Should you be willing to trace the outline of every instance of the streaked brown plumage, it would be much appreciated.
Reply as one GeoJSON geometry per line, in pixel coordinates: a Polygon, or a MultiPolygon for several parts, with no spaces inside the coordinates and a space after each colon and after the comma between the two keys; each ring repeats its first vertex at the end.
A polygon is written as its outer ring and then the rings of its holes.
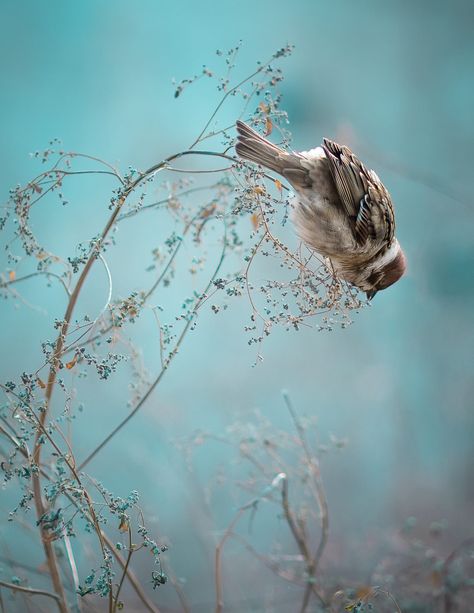
{"type": "Polygon", "coordinates": [[[336,275],[366,292],[368,299],[373,298],[377,291],[387,288],[401,278],[406,268],[406,259],[395,235],[395,221],[393,205],[389,193],[375,172],[366,168],[348,148],[324,138],[322,146],[306,152],[288,152],[273,144],[242,122],[237,121],[238,139],[235,150],[239,156],[279,173],[291,184],[296,194],[293,217],[297,232],[301,238],[311,248],[330,259],[336,275]]]}

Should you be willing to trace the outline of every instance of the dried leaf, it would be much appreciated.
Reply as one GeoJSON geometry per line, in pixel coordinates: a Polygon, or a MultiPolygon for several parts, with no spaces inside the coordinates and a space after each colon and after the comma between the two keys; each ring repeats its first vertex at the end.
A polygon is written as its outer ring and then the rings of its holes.
{"type": "Polygon", "coordinates": [[[265,189],[261,186],[255,186],[253,190],[256,195],[265,195],[265,189]]]}
{"type": "Polygon", "coordinates": [[[282,183],[277,179],[275,179],[274,182],[275,186],[280,193],[282,190],[282,183]]]}
{"type": "Polygon", "coordinates": [[[14,281],[16,277],[16,274],[14,270],[11,270],[9,273],[9,279],[10,281],[14,281]]]}
{"type": "Polygon", "coordinates": [[[179,200],[174,196],[170,196],[168,200],[168,207],[173,210],[178,210],[180,207],[181,209],[181,204],[179,200]]]}
{"type": "Polygon", "coordinates": [[[217,207],[217,204],[213,201],[207,208],[202,211],[200,218],[205,219],[211,216],[215,211],[217,207]]]}
{"type": "Polygon", "coordinates": [[[44,389],[46,388],[46,384],[38,377],[37,378],[37,382],[40,387],[40,388],[44,389]]]}
{"type": "Polygon", "coordinates": [[[77,363],[78,355],[76,354],[73,359],[69,362],[68,361],[65,365],[68,370],[72,369],[75,365],[77,363]]]}
{"type": "Polygon", "coordinates": [[[267,105],[262,101],[259,104],[259,108],[263,113],[268,114],[270,110],[269,106],[267,105]]]}
{"type": "Polygon", "coordinates": [[[125,533],[123,532],[128,532],[129,528],[129,522],[127,517],[126,516],[122,516],[120,520],[120,523],[118,528],[120,532],[125,533]]]}
{"type": "Polygon", "coordinates": [[[371,587],[369,586],[365,586],[363,585],[358,588],[356,592],[356,599],[358,600],[366,598],[371,595],[373,591],[371,587]]]}
{"type": "Polygon", "coordinates": [[[265,122],[265,136],[269,136],[271,133],[273,129],[273,124],[271,118],[267,116],[265,122]]]}
{"type": "Polygon", "coordinates": [[[42,188],[36,183],[33,182],[29,184],[29,187],[34,191],[39,194],[43,192],[42,188]]]}
{"type": "Polygon", "coordinates": [[[254,212],[251,216],[251,220],[252,226],[254,231],[257,231],[260,225],[261,221],[261,217],[259,212],[254,212]]]}

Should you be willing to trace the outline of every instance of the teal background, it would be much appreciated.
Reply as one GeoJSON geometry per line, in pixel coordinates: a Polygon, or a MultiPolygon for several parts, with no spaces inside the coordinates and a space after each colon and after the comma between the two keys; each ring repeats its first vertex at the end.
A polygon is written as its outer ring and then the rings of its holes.
{"type": "MultiPolygon", "coordinates": [[[[418,517],[421,535],[432,521],[445,518],[448,528],[440,547],[447,553],[472,532],[473,499],[473,271],[474,267],[472,194],[474,123],[472,2],[239,1],[18,2],[0,1],[0,190],[5,201],[10,187],[29,179],[37,170],[27,153],[45,147],[51,137],[60,137],[66,149],[92,153],[122,167],[144,168],[190,144],[219,99],[213,84],[201,80],[175,101],[172,78],[180,80],[218,62],[214,51],[243,41],[236,71],[243,76],[287,42],[297,45],[293,56],[284,60],[283,105],[289,116],[295,149],[309,149],[325,136],[344,141],[385,180],[396,204],[399,238],[408,257],[408,275],[356,316],[353,327],[325,334],[309,328],[293,334],[278,330],[264,343],[264,362],[252,369],[255,351],[247,346],[242,329],[248,318],[248,305],[238,300],[217,317],[208,309],[201,312],[197,329],[186,339],[182,351],[144,409],[88,468],[114,492],[123,495],[136,488],[151,529],[170,540],[170,559],[177,574],[187,578],[185,589],[199,611],[212,601],[212,548],[216,533],[226,527],[238,505],[248,500],[232,479],[239,471],[238,452],[213,442],[199,448],[191,478],[174,441],[199,429],[219,435],[257,406],[279,428],[292,429],[280,392],[286,387],[300,413],[317,417],[320,440],[328,441],[331,434],[349,440],[347,448],[323,457],[322,468],[330,505],[331,533],[328,555],[336,575],[364,580],[366,568],[410,515],[418,517]],[[197,491],[228,466],[227,481],[205,522],[196,520],[197,491]]],[[[37,280],[21,288],[25,299],[47,310],[34,312],[13,300],[2,303],[2,381],[38,364],[41,340],[52,337],[52,319],[63,316],[64,300],[59,290],[37,280]]],[[[107,217],[107,183],[78,182],[68,191],[69,207],[47,206],[32,217],[38,233],[51,248],[67,253],[102,227],[107,217]]],[[[73,428],[77,454],[82,457],[128,412],[124,398],[131,373],[124,365],[108,384],[85,384],[85,410],[73,428]]],[[[143,216],[120,229],[111,265],[117,294],[128,292],[147,279],[141,253],[161,229],[143,216]]],[[[157,370],[156,341],[149,332],[152,319],[142,319],[135,330],[150,373],[157,370]]],[[[91,277],[90,291],[79,309],[98,308],[106,298],[100,266],[91,277]]],[[[236,578],[229,578],[229,601],[243,602],[259,589],[259,574],[242,586],[236,578]]],[[[278,524],[255,524],[252,541],[263,548],[273,537],[278,524]]],[[[167,291],[170,304],[186,295],[188,277],[183,276],[167,291]]],[[[160,588],[162,602],[177,607],[171,588],[160,588]]],[[[8,529],[0,534],[14,557],[8,529]]],[[[31,546],[31,556],[41,564],[41,553],[31,546]]],[[[275,509],[263,508],[261,515],[275,517],[275,509]]],[[[242,560],[231,546],[229,560],[242,560]]],[[[225,111],[232,122],[234,106],[225,111]]]]}

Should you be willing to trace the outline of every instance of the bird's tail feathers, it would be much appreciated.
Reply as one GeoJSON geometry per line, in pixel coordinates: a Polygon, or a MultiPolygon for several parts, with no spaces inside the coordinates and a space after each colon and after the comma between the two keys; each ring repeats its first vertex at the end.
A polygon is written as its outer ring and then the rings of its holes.
{"type": "Polygon", "coordinates": [[[289,159],[293,156],[263,137],[247,125],[241,121],[237,121],[236,126],[237,126],[238,138],[236,146],[236,151],[239,156],[245,159],[261,165],[280,174],[283,174],[284,168],[290,166],[289,159]]]}

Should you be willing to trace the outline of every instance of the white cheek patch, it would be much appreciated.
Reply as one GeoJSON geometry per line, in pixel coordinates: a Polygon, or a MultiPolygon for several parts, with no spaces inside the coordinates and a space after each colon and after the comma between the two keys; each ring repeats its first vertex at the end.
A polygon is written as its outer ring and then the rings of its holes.
{"type": "Polygon", "coordinates": [[[396,258],[400,250],[400,246],[397,239],[394,239],[392,244],[388,251],[384,253],[384,255],[375,261],[373,263],[373,269],[379,269],[383,268],[391,262],[396,258]]]}

